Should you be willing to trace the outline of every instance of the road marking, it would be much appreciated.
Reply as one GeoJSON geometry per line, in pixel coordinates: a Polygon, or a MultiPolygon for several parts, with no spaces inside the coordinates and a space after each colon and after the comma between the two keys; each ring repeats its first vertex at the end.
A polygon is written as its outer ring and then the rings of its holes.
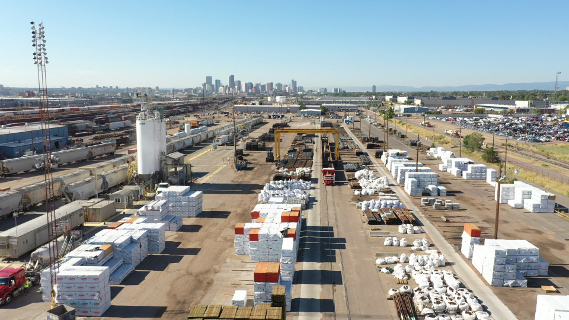
{"type": "Polygon", "coordinates": [[[213,176],[216,174],[225,167],[228,165],[226,164],[225,164],[221,166],[221,167],[210,173],[202,179],[200,180],[202,181],[197,181],[201,184],[205,183],[208,180],[213,176]]]}
{"type": "Polygon", "coordinates": [[[187,163],[186,161],[191,161],[199,157],[208,152],[212,150],[211,146],[209,149],[185,161],[185,163],[187,163]]]}

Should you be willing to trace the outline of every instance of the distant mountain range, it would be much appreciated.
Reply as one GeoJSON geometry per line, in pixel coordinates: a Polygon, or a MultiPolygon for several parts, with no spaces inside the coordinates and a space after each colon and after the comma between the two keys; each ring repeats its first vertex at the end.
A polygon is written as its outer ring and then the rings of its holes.
{"type": "MultiPolygon", "coordinates": [[[[437,91],[441,92],[458,91],[489,91],[512,90],[553,90],[556,82],[535,82],[533,83],[509,83],[501,85],[494,84],[474,85],[452,86],[448,86],[438,87],[434,86],[418,87],[405,86],[383,85],[376,85],[376,92],[422,92],[437,91]]],[[[371,91],[371,85],[368,87],[364,87],[360,86],[356,87],[342,87],[343,90],[351,92],[362,92],[371,91]]],[[[565,90],[569,85],[569,81],[558,81],[559,90],[565,90]]]]}

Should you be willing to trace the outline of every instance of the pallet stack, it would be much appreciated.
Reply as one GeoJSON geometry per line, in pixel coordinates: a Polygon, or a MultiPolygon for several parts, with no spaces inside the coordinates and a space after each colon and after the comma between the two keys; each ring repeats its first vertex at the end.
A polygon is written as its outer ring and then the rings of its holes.
{"type": "Polygon", "coordinates": [[[109,268],[105,267],[77,267],[61,270],[57,275],[56,295],[55,300],[60,305],[64,304],[75,308],[78,316],[101,316],[111,306],[111,296],[109,278],[109,268]]]}

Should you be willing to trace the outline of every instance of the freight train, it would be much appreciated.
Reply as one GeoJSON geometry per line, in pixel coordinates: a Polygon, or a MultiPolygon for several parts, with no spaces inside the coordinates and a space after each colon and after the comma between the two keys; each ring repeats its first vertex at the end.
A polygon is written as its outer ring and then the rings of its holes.
{"type": "MultiPolygon", "coordinates": [[[[116,150],[117,144],[115,140],[111,140],[99,144],[72,149],[57,151],[52,153],[51,162],[52,166],[55,167],[75,162],[90,160],[95,158],[114,154],[116,150]]],[[[27,172],[36,169],[43,169],[43,155],[33,155],[16,158],[3,160],[0,161],[0,175],[4,176],[21,172],[27,172]]]]}
{"type": "MultiPolygon", "coordinates": [[[[133,161],[133,156],[125,156],[105,162],[94,164],[72,172],[58,176],[53,179],[53,188],[55,198],[65,197],[69,201],[84,200],[103,192],[126,181],[128,169],[128,163],[133,161]]],[[[46,200],[45,182],[41,181],[24,187],[0,193],[0,218],[6,217],[10,214],[19,210],[26,211],[32,207],[46,200]]]]}
{"type": "MultiPolygon", "coordinates": [[[[227,135],[228,133],[233,131],[233,123],[228,124],[210,129],[204,126],[199,128],[192,129],[184,134],[179,133],[175,135],[167,137],[166,152],[168,154],[178,151],[185,148],[191,147],[209,139],[211,139],[217,136],[227,135]]],[[[243,127],[251,127],[262,122],[263,118],[261,117],[257,117],[255,118],[247,118],[236,121],[236,126],[243,127]]]]}

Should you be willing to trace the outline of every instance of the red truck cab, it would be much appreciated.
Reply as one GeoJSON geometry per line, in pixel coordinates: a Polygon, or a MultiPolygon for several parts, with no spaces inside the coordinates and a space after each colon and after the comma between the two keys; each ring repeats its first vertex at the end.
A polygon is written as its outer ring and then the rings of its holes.
{"type": "Polygon", "coordinates": [[[23,268],[5,268],[0,271],[0,305],[5,304],[9,304],[15,296],[17,296],[23,291],[25,282],[26,282],[25,271],[23,268]]]}
{"type": "Polygon", "coordinates": [[[323,182],[327,185],[335,185],[335,170],[332,166],[331,168],[323,168],[322,170],[323,178],[323,182]]]}

